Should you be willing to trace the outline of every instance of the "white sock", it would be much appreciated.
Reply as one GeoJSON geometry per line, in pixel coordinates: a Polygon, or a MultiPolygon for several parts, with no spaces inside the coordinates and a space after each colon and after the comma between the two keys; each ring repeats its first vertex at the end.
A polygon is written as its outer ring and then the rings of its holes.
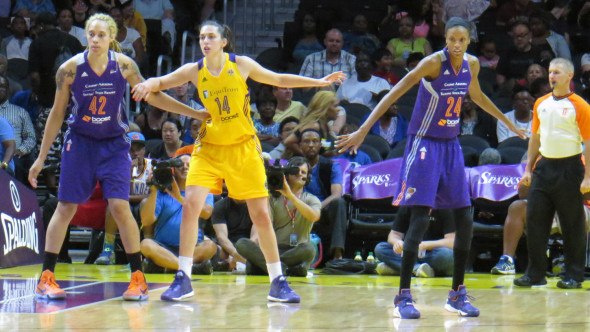
{"type": "Polygon", "coordinates": [[[181,270],[187,275],[189,279],[191,278],[192,270],[193,257],[191,257],[179,256],[179,270],[181,270]]]}
{"type": "Polygon", "coordinates": [[[283,275],[280,261],[277,262],[268,264],[267,265],[267,267],[270,279],[271,282],[278,277],[283,275]]]}

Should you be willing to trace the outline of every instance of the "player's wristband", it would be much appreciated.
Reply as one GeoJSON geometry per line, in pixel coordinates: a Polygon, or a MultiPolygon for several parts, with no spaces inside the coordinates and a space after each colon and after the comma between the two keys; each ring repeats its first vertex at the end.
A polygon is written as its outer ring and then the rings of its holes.
{"type": "Polygon", "coordinates": [[[8,167],[8,163],[4,161],[0,163],[0,167],[3,169],[9,168],[8,167]]]}

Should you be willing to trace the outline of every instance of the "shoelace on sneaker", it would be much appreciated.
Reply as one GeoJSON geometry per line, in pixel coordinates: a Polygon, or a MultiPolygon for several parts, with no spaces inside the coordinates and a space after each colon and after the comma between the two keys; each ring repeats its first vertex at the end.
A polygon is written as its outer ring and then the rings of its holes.
{"type": "Polygon", "coordinates": [[[55,288],[59,288],[59,285],[57,283],[55,278],[53,277],[48,277],[45,281],[48,285],[55,288]]]}

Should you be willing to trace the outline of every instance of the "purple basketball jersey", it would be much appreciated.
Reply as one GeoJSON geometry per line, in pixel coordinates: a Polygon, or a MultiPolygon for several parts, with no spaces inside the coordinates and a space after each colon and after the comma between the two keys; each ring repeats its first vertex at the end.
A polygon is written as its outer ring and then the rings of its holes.
{"type": "Polygon", "coordinates": [[[87,58],[88,51],[85,50],[82,61],[78,63],[75,79],[71,87],[71,99],[70,103],[71,115],[68,120],[71,130],[81,135],[99,139],[116,137],[124,135],[128,128],[128,122],[123,105],[123,99],[127,80],[123,77],[117,61],[115,52],[109,50],[109,61],[105,70],[99,77],[89,65],[87,58]]]}
{"type": "Polygon", "coordinates": [[[440,75],[434,81],[427,81],[424,77],[421,81],[415,105],[407,133],[413,135],[447,139],[455,137],[460,133],[460,113],[462,100],[467,92],[471,81],[471,74],[467,58],[467,54],[465,54],[462,65],[457,73],[453,69],[447,49],[446,48],[436,53],[441,57],[441,68],[440,75]]]}

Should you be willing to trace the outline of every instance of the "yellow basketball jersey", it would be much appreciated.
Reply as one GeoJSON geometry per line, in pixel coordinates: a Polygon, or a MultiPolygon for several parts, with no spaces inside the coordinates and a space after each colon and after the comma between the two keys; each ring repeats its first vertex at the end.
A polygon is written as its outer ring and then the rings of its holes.
{"type": "Polygon", "coordinates": [[[196,143],[203,142],[219,145],[229,145],[243,142],[256,134],[250,115],[250,95],[246,82],[239,72],[235,54],[226,53],[226,60],[223,68],[219,76],[212,75],[206,67],[206,59],[204,58],[198,62],[198,76],[197,87],[199,96],[204,107],[209,111],[211,119],[202,125],[199,136],[196,143]]]}

